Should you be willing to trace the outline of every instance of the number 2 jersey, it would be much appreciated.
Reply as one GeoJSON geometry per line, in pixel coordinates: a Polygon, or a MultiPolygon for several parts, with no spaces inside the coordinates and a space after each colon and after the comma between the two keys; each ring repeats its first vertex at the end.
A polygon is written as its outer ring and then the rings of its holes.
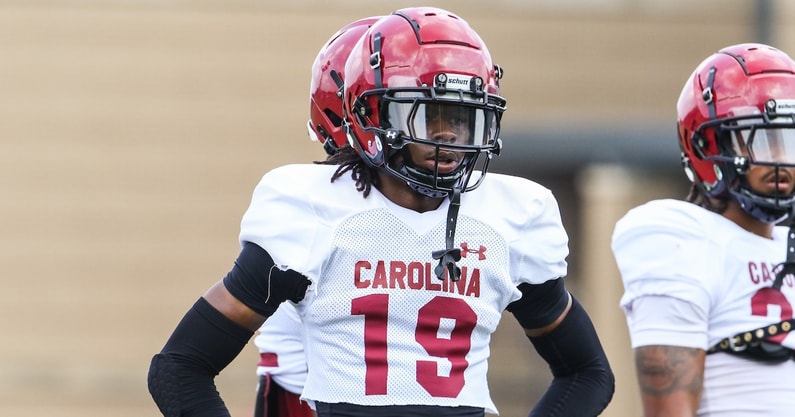
{"type": "MultiPolygon", "coordinates": [[[[625,291],[620,303],[626,315],[633,347],[656,345],[680,346],[706,350],[727,337],[792,318],[792,304],[795,300],[793,276],[785,277],[781,291],[773,290],[774,268],[785,259],[787,227],[775,227],[772,240],[749,232],[725,217],[688,202],[668,199],[652,201],[631,210],[617,223],[613,234],[612,247],[624,284],[625,291]]],[[[706,356],[703,393],[698,415],[729,417],[767,416],[792,416],[795,408],[795,362],[791,360],[775,365],[755,361],[725,353],[713,353],[706,356]]],[[[795,334],[778,335],[770,340],[795,349],[795,334]]]]}
{"type": "Polygon", "coordinates": [[[548,189],[522,178],[489,173],[477,190],[463,193],[455,231],[455,247],[461,248],[461,276],[458,281],[440,280],[433,271],[439,262],[431,257],[432,252],[444,249],[449,198],[436,210],[421,213],[398,206],[375,189],[364,199],[348,174],[331,183],[336,165],[285,165],[266,174],[258,184],[241,223],[240,240],[256,243],[270,253],[279,268],[297,270],[312,281],[305,298],[296,306],[305,327],[308,374],[302,397],[311,401],[342,402],[364,405],[418,405],[483,407],[488,413],[497,413],[487,387],[487,364],[490,339],[507,305],[522,296],[516,286],[523,282],[538,284],[565,276],[568,241],[555,199],[548,189]]]}

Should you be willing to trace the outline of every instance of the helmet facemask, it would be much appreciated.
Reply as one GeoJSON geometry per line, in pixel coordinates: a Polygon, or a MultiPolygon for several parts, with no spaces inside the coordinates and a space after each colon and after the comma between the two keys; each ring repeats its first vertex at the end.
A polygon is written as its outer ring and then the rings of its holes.
{"type": "Polygon", "coordinates": [[[435,77],[436,87],[406,87],[374,89],[363,94],[360,100],[377,99],[379,111],[380,126],[368,125],[366,118],[358,119],[364,131],[373,132],[375,139],[385,147],[386,161],[370,161],[390,174],[404,180],[414,190],[429,197],[442,198],[457,188],[463,192],[475,189],[481,182],[493,155],[498,155],[501,147],[501,142],[498,138],[501,115],[505,109],[505,100],[498,96],[488,94],[482,90],[482,78],[439,73],[435,77]],[[423,166],[415,161],[410,150],[411,144],[422,147],[426,160],[431,160],[432,164],[423,166]],[[477,168],[481,173],[473,184],[470,179],[477,168]]]}
{"type": "MultiPolygon", "coordinates": [[[[702,159],[716,162],[715,167],[717,175],[725,186],[725,192],[741,206],[747,213],[766,223],[776,223],[789,217],[795,207],[795,197],[791,194],[785,195],[777,189],[771,194],[764,194],[753,190],[748,183],[745,175],[751,165],[760,166],[769,166],[774,168],[774,179],[777,184],[783,168],[795,168],[795,100],[771,100],[766,101],[764,114],[754,106],[733,109],[730,116],[703,124],[694,136],[694,141],[699,141],[698,137],[703,137],[705,130],[712,128],[716,138],[719,154],[715,155],[701,155],[702,159]]],[[[712,197],[723,191],[716,189],[706,193],[712,197]]],[[[699,145],[693,148],[700,149],[699,145]]]]}

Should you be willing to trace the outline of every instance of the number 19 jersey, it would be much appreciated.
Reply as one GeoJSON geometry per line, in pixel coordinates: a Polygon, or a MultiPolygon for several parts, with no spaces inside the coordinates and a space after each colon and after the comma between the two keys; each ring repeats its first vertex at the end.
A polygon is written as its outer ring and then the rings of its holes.
{"type": "Polygon", "coordinates": [[[241,225],[240,240],[254,242],[269,252],[278,266],[299,271],[313,281],[305,297],[296,307],[305,327],[308,374],[302,397],[306,399],[331,403],[342,402],[364,405],[418,405],[483,407],[488,413],[497,413],[486,384],[490,339],[506,306],[522,296],[516,287],[523,282],[535,284],[565,276],[569,241],[561,223],[557,203],[549,190],[527,179],[490,173],[476,190],[462,194],[454,245],[461,249],[460,280],[439,279],[433,271],[438,263],[430,254],[445,247],[445,233],[448,199],[436,210],[420,213],[398,206],[374,189],[365,199],[348,176],[329,183],[336,166],[318,165],[288,165],[267,173],[256,188],[241,225]]]}

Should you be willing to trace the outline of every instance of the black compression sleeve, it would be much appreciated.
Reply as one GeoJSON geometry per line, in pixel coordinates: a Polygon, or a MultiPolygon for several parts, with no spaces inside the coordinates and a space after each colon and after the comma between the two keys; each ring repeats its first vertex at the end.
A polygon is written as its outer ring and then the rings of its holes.
{"type": "Polygon", "coordinates": [[[303,298],[310,282],[305,276],[291,269],[283,271],[276,267],[272,258],[265,250],[255,243],[245,242],[233,268],[224,279],[223,282],[228,291],[236,298],[254,311],[266,317],[271,316],[281,303],[287,300],[298,302],[303,298]]]}
{"type": "Polygon", "coordinates": [[[553,331],[542,336],[529,338],[540,356],[547,362],[554,377],[550,386],[530,413],[529,417],[562,417],[571,416],[586,417],[599,415],[611,400],[614,392],[615,384],[613,373],[594,327],[584,308],[572,296],[572,306],[565,318],[553,331]]]}
{"type": "Polygon", "coordinates": [[[148,377],[148,387],[151,395],[164,417],[228,417],[229,413],[214,384],[214,377],[238,355],[254,333],[243,328],[227,318],[207,302],[204,298],[200,298],[186,314],[178,325],[160,353],[154,356],[151,362],[148,377]]]}
{"type": "Polygon", "coordinates": [[[522,293],[522,298],[508,305],[506,309],[511,312],[525,329],[534,329],[544,327],[554,322],[563,312],[568,304],[569,297],[564,285],[563,280],[559,278],[545,282],[541,284],[534,284],[522,283],[517,287],[522,293]]]}

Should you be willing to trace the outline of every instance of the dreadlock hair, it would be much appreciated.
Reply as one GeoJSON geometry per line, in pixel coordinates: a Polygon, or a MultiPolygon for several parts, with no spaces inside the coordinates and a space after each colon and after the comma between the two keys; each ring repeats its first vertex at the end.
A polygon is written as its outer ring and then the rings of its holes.
{"type": "Polygon", "coordinates": [[[710,211],[720,214],[724,213],[726,211],[728,204],[728,200],[724,199],[711,199],[706,196],[700,185],[693,183],[690,188],[686,200],[710,211]]]}
{"type": "Polygon", "coordinates": [[[330,155],[324,161],[315,161],[316,164],[331,165],[340,165],[332,176],[330,181],[333,182],[341,177],[347,172],[351,172],[351,177],[355,182],[357,191],[362,192],[364,198],[368,197],[372,187],[378,185],[377,177],[375,169],[367,164],[357,152],[351,146],[347,145],[338,149],[334,154],[330,155]]]}

